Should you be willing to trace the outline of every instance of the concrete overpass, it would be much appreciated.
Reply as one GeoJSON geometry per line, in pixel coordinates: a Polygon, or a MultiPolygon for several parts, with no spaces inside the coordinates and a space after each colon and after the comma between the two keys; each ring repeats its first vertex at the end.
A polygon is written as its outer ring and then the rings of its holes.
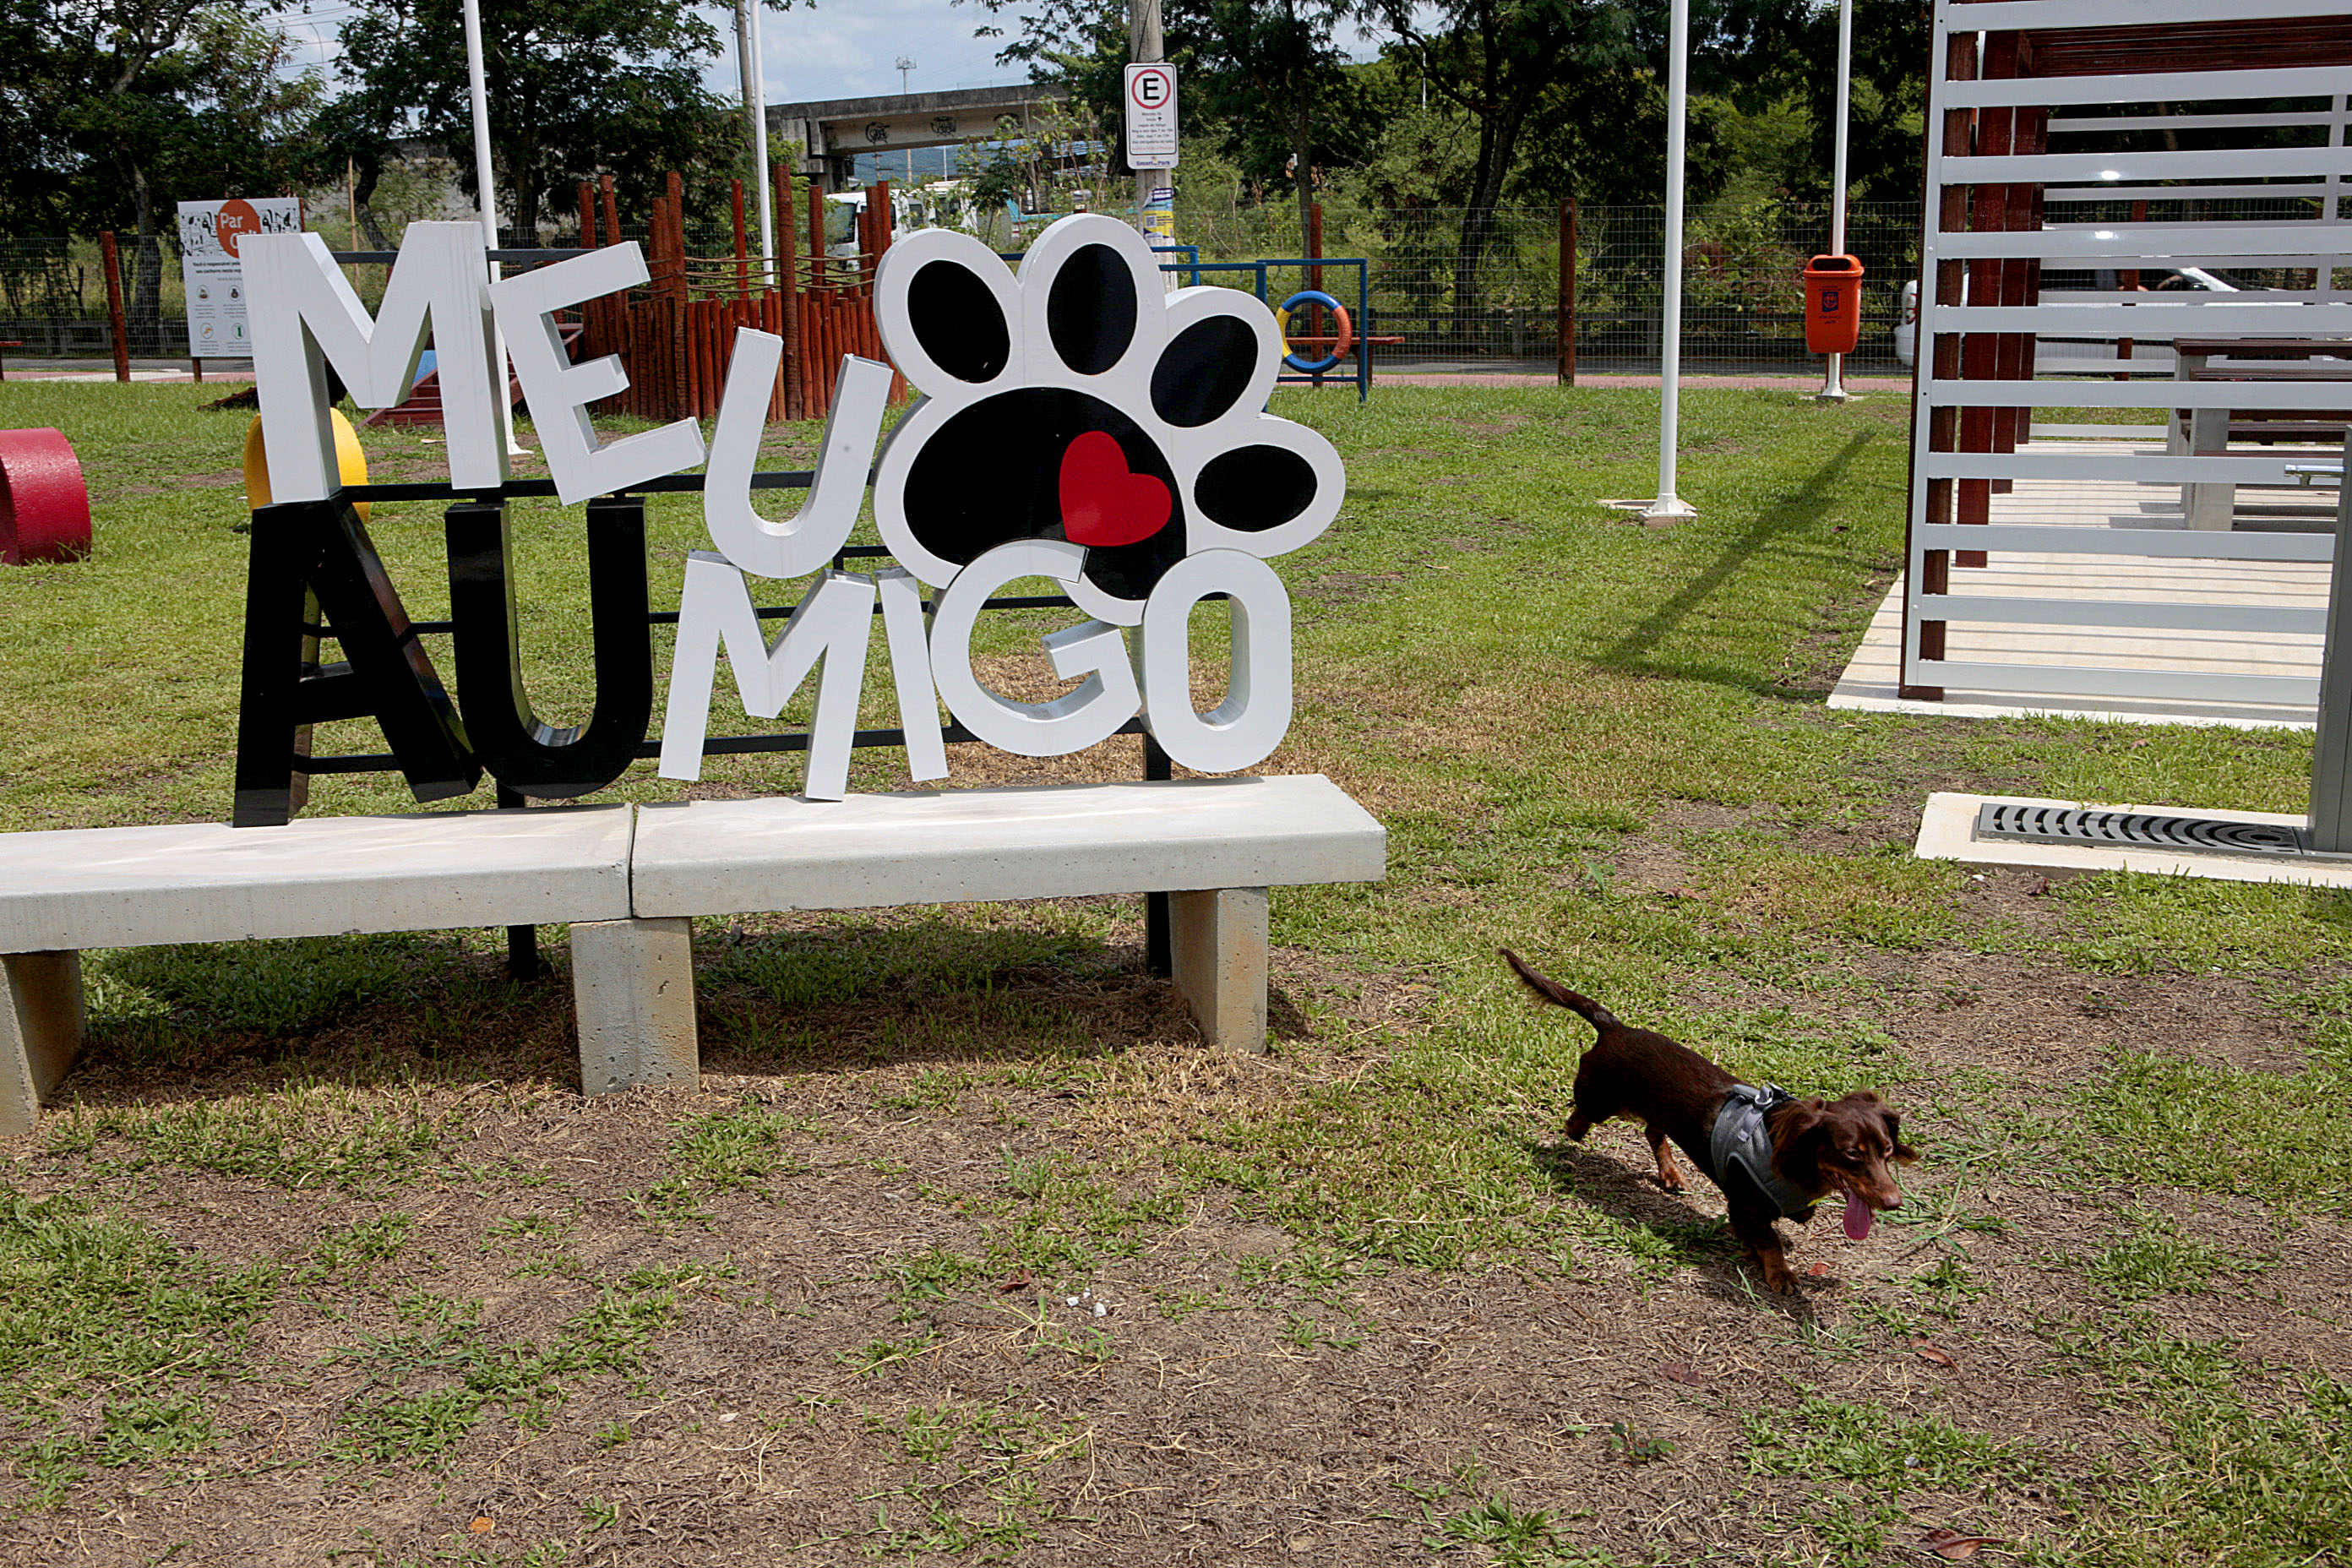
{"type": "Polygon", "coordinates": [[[829,191],[841,189],[849,177],[852,161],[857,153],[959,144],[972,139],[995,137],[1001,122],[1010,117],[1026,130],[1036,105],[1066,99],[1066,90],[1055,86],[1026,85],[772,105],[766,108],[772,155],[829,191]]]}

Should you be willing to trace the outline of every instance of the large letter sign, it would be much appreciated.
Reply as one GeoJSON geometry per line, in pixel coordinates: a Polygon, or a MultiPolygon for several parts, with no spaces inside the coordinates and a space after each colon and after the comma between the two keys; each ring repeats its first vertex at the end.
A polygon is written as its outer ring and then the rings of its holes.
{"type": "MultiPolygon", "coordinates": [[[[1345,492],[1339,455],[1319,433],[1265,412],[1283,350],[1273,315],[1252,296],[1212,286],[1165,293],[1149,243],[1123,222],[1081,214],[1049,226],[1013,274],[977,238],[944,229],[914,232],[885,252],[873,305],[884,348],[922,396],[883,438],[892,367],[845,355],[810,493],[789,517],[769,518],[754,506],[756,461],[782,347],[770,333],[739,331],[699,489],[709,545],[687,561],[658,756],[662,776],[698,778],[722,654],[745,713],[772,720],[814,678],[804,794],[835,800],[845,794],[878,613],[910,775],[919,781],[948,775],[940,704],[970,738],[1034,757],[1067,754],[1141,722],[1173,761],[1202,773],[1247,769],[1275,750],[1292,718],[1291,605],[1267,559],[1309,542],[1331,523],[1345,492]],[[1041,577],[1061,587],[1081,617],[1042,638],[1044,655],[1070,689],[1039,703],[992,689],[972,644],[985,610],[1009,584],[1041,577]],[[1225,602],[1232,625],[1226,697],[1205,714],[1192,706],[1191,632],[1197,605],[1225,602]],[[869,462],[874,521],[894,566],[864,574],[836,569],[866,501],[869,462]],[[761,626],[760,580],[800,580],[797,602],[772,637],[761,626]]],[[[313,722],[373,716],[419,800],[451,798],[474,789],[485,767],[510,792],[570,798],[604,787],[643,752],[653,703],[643,489],[705,459],[693,420],[600,443],[586,407],[626,385],[616,358],[571,363],[551,313],[646,279],[635,246],[614,246],[491,285],[478,228],[467,223],[411,226],[380,311],[372,321],[314,236],[257,236],[245,243],[246,277],[273,308],[255,312],[255,350],[274,503],[255,512],[236,820],[275,823],[299,808],[313,722]],[[446,518],[457,700],[452,702],[338,480],[326,412],[330,364],[366,405],[403,398],[429,331],[445,385],[452,497],[446,518]],[[597,700],[584,726],[557,730],[535,717],[517,658],[494,316],[510,347],[561,501],[586,507],[597,700]],[[328,636],[343,660],[319,663],[328,636]]]]}

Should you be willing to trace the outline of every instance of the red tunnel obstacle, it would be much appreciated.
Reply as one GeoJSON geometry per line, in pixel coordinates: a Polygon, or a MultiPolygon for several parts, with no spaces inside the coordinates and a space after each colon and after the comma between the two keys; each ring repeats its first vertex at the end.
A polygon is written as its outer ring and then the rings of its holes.
{"type": "Polygon", "coordinates": [[[93,542],[87,484],[79,461],[62,431],[52,427],[0,430],[0,564],[64,562],[89,554],[93,542]]]}

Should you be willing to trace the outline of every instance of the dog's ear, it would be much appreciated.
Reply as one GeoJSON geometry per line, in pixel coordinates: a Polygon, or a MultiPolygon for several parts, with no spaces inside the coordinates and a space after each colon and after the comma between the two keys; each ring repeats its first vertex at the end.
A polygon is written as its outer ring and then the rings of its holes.
{"type": "Polygon", "coordinates": [[[1890,1107],[1881,1111],[1883,1124],[1892,1150],[1889,1157],[1894,1163],[1906,1164],[1915,1163],[1919,1157],[1917,1152],[1903,1143],[1900,1135],[1900,1115],[1890,1107]]]}
{"type": "Polygon", "coordinates": [[[1818,1175],[1820,1147],[1830,1120],[1824,1101],[1815,1096],[1801,1100],[1776,1120],[1772,1127],[1773,1163],[1785,1178],[1805,1185],[1818,1175]]]}

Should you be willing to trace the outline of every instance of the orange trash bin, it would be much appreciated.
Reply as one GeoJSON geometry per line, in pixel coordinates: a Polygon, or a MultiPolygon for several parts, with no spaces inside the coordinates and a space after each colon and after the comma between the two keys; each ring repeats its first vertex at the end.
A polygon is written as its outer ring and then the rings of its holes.
{"type": "Polygon", "coordinates": [[[1804,324],[1808,352],[1823,354],[1853,353],[1858,343],[1861,327],[1861,285],[1865,270],[1857,258],[1850,255],[1825,255],[1813,257],[1804,269],[1804,324]]]}

